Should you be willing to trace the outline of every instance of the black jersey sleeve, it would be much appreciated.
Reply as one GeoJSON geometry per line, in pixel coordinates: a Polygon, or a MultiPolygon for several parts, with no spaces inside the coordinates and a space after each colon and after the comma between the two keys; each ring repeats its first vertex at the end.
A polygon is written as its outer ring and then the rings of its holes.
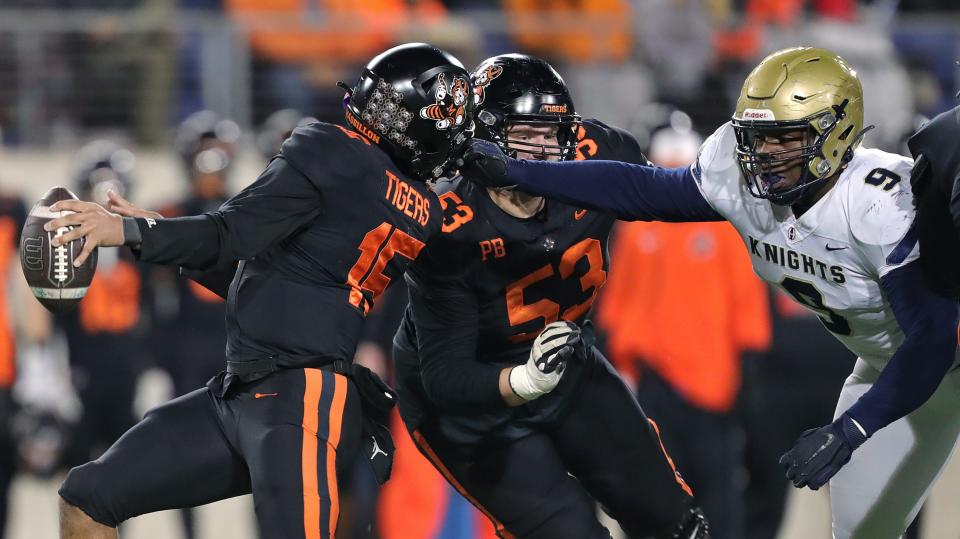
{"type": "Polygon", "coordinates": [[[321,194],[308,179],[281,157],[274,159],[256,181],[226,203],[217,211],[202,215],[157,220],[137,219],[142,238],[140,257],[141,261],[161,264],[180,265],[188,269],[204,269],[254,257],[275,242],[281,240],[316,217],[322,211],[321,194]]]}
{"type": "Polygon", "coordinates": [[[425,392],[434,404],[445,409],[472,411],[506,406],[499,392],[499,379],[500,367],[475,361],[479,332],[479,306],[475,293],[466,286],[455,281],[427,283],[407,273],[407,281],[410,291],[410,306],[416,329],[421,376],[425,392]]]}
{"type": "Polygon", "coordinates": [[[583,124],[585,130],[583,139],[579,143],[583,145],[584,159],[599,159],[617,161],[645,165],[652,165],[642,150],[639,143],[632,134],[621,128],[609,126],[596,119],[586,119],[583,124]]]}
{"type": "Polygon", "coordinates": [[[373,151],[367,141],[338,126],[315,123],[298,129],[284,144],[280,155],[271,161],[255,182],[222,205],[218,211],[200,215],[153,221],[144,219],[137,219],[142,238],[140,257],[145,262],[180,265],[188,269],[204,270],[214,266],[224,266],[237,260],[248,260],[312,221],[323,211],[324,194],[330,190],[348,188],[350,179],[363,173],[363,168],[370,159],[363,159],[362,151],[373,151]]]}

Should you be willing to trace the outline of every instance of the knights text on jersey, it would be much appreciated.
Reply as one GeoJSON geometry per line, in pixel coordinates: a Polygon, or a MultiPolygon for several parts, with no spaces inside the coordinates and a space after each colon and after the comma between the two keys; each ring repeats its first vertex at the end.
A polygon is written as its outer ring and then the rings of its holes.
{"type": "Polygon", "coordinates": [[[794,217],[792,210],[752,196],[741,176],[735,157],[735,139],[732,126],[728,123],[719,128],[703,145],[693,169],[702,193],[708,202],[736,228],[749,252],[755,271],[760,277],[782,289],[820,318],[826,328],[853,352],[880,370],[903,341],[903,333],[880,290],[880,278],[891,270],[917,259],[919,255],[916,238],[911,227],[914,214],[909,180],[912,159],[874,149],[859,148],[830,191],[799,218],[794,217]]]}

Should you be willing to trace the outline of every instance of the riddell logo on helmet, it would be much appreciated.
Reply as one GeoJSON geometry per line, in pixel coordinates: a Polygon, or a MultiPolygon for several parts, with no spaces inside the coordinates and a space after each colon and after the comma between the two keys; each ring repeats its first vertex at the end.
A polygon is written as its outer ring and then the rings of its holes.
{"type": "Polygon", "coordinates": [[[552,104],[543,104],[541,107],[541,111],[545,113],[567,113],[567,105],[565,104],[556,105],[552,104]]]}
{"type": "Polygon", "coordinates": [[[742,119],[745,120],[775,120],[775,116],[772,110],[766,109],[747,109],[743,112],[742,119]]]}

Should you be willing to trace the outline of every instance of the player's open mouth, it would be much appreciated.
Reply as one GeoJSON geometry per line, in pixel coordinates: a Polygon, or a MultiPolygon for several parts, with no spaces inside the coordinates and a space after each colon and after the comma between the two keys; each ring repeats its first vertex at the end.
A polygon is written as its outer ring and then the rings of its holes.
{"type": "Polygon", "coordinates": [[[767,191],[770,192],[776,191],[785,186],[787,179],[785,176],[778,174],[765,174],[761,176],[761,180],[766,187],[767,191]]]}

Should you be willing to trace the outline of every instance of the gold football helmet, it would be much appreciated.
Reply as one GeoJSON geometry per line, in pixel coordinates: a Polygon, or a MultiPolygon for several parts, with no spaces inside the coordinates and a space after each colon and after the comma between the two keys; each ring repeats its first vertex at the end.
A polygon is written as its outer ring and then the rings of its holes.
{"type": "Polygon", "coordinates": [[[745,80],[732,121],[736,134],[738,163],[753,195],[783,205],[793,204],[814,184],[825,181],[837,172],[850,160],[864,133],[862,87],[856,73],[842,57],[823,49],[808,47],[797,47],[777,51],[764,59],[745,80]],[[767,152],[759,151],[765,137],[801,132],[805,140],[799,148],[767,152]],[[770,189],[778,172],[791,167],[798,160],[802,160],[803,169],[798,183],[780,191],[770,189]]]}

